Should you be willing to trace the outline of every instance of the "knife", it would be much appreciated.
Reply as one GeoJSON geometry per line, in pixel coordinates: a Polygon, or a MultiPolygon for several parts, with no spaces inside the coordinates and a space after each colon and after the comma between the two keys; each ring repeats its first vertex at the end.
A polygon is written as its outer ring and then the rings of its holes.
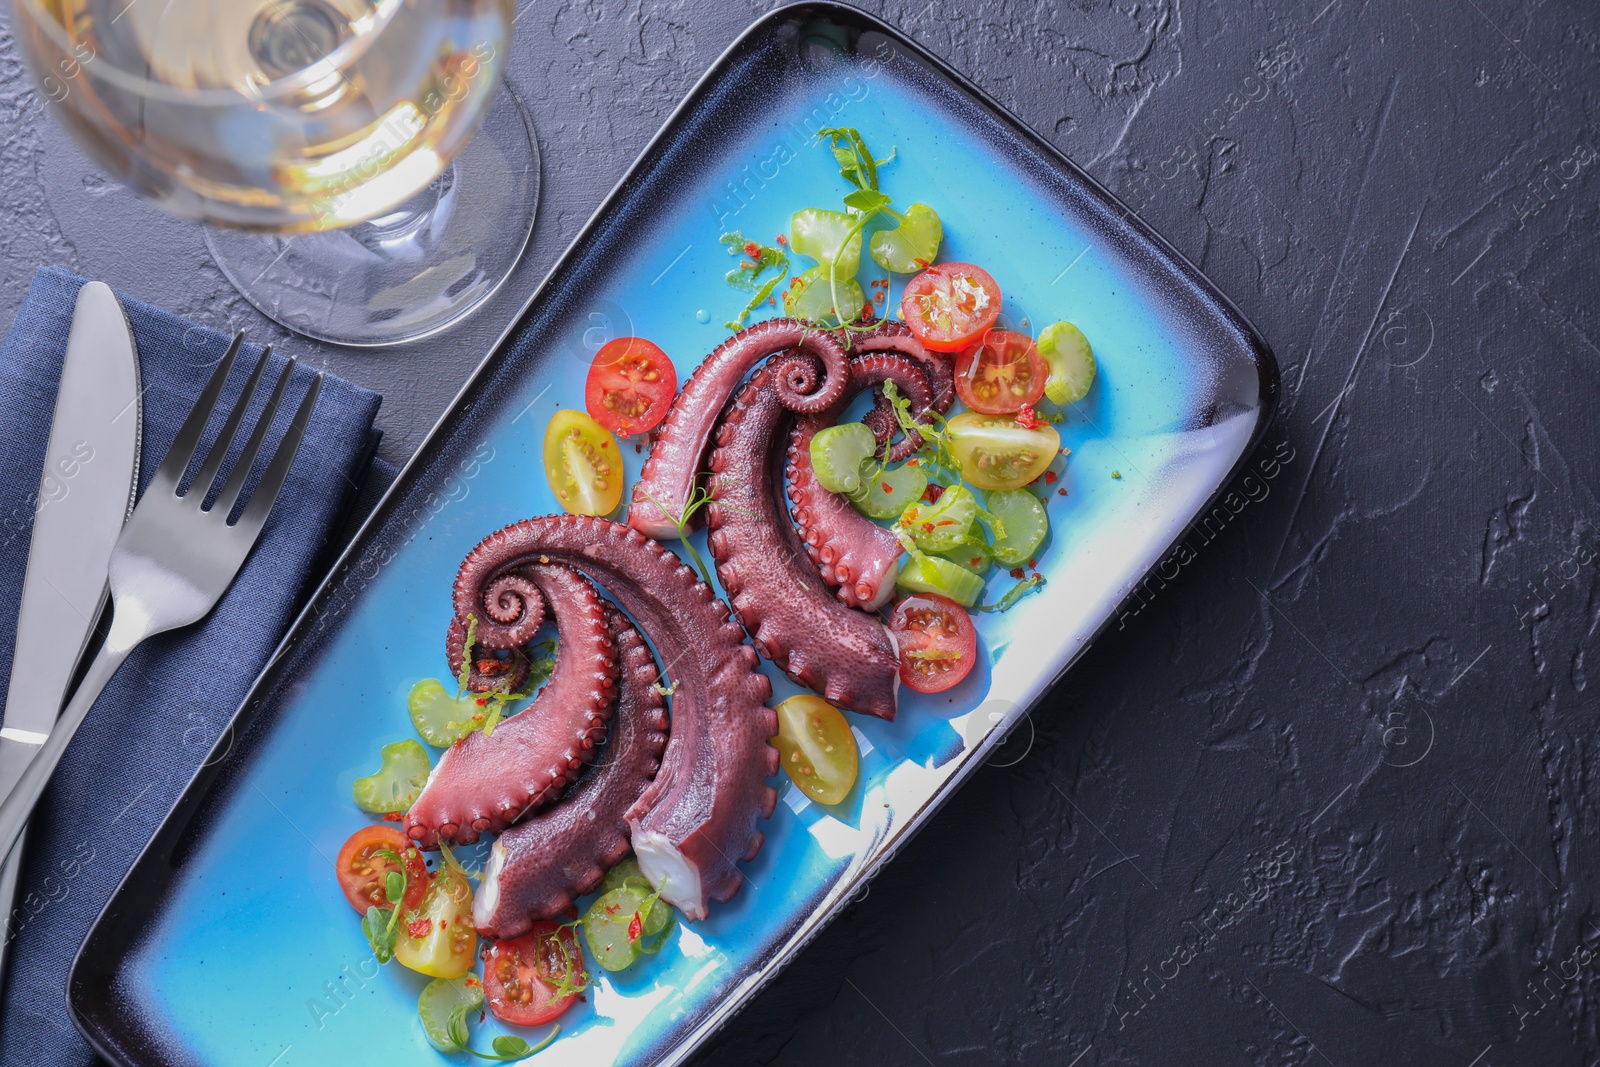
{"type": "MultiPolygon", "coordinates": [[[[10,791],[52,729],[107,599],[107,573],[110,554],[136,498],[142,417],[138,359],[131,329],[119,300],[106,284],[94,280],[81,289],[75,305],[38,494],[0,734],[0,798],[10,791]]],[[[23,848],[20,838],[0,869],[0,916],[4,916],[0,971],[5,967],[11,940],[29,915],[13,911],[23,848]]]]}

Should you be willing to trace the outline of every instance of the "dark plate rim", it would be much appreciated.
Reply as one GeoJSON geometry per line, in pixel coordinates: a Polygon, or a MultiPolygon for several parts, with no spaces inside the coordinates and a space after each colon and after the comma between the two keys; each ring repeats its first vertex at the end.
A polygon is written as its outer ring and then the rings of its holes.
{"type": "MultiPolygon", "coordinates": [[[[1184,256],[1105,186],[950,65],[877,16],[836,0],[805,0],[774,9],[754,21],[709,66],[586,221],[476,367],[307,601],[215,744],[105,904],[73,960],[66,994],[71,1021],[99,1055],[117,1064],[158,1064],[170,1051],[117,1010],[117,977],[127,952],[137,940],[136,926],[155,911],[175,870],[165,864],[226,763],[236,737],[249,727],[290,662],[289,655],[319,606],[332,595],[338,581],[408,494],[423,460],[439,445],[453,414],[507,355],[507,342],[520,331],[554,281],[569,269],[609,213],[631,194],[640,175],[654,165],[706,91],[756,38],[788,22],[827,19],[856,30],[878,32],[963,92],[1042,159],[1080,185],[1131,226],[1138,238],[1177,268],[1241,336],[1257,370],[1259,397],[1256,422],[1236,462],[1144,574],[1131,583],[1120,604],[1067,660],[1028,708],[1020,708],[973,753],[973,760],[940,788],[906,833],[908,838],[958,788],[986,751],[1003,741],[1010,728],[1045,697],[1082,654],[1098,639],[1140,585],[1245,469],[1276,411],[1281,383],[1276,359],[1266,341],[1233,302],[1184,256]]],[[[741,1005],[841,911],[837,905],[787,951],[764,979],[739,994],[741,1005]]],[[[676,1063],[704,1042],[733,1013],[723,1008],[670,1058],[676,1063]]],[[[862,875],[869,879],[907,838],[903,838],[862,875]]]]}

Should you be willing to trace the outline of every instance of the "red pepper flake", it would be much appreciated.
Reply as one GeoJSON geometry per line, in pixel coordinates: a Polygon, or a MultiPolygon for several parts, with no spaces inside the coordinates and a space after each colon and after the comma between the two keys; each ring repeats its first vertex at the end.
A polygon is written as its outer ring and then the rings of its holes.
{"type": "Polygon", "coordinates": [[[1057,494],[1064,497],[1068,495],[1067,490],[1063,487],[1057,489],[1057,494]]]}
{"type": "Polygon", "coordinates": [[[1036,560],[1030,559],[1027,566],[1031,569],[1036,567],[1036,560]]]}
{"type": "Polygon", "coordinates": [[[409,935],[414,938],[421,938],[425,936],[430,932],[431,926],[431,920],[426,918],[421,918],[408,923],[406,928],[409,935]]]}
{"type": "Polygon", "coordinates": [[[933,523],[924,521],[921,525],[922,531],[926,534],[932,534],[935,528],[933,523]]]}
{"type": "Polygon", "coordinates": [[[741,260],[739,265],[741,269],[751,270],[755,270],[755,263],[749,260],[741,260]]]}
{"type": "Polygon", "coordinates": [[[873,318],[875,313],[871,300],[865,300],[862,306],[861,311],[862,316],[869,319],[873,318]]]}
{"type": "Polygon", "coordinates": [[[983,556],[974,556],[969,561],[969,567],[977,568],[983,563],[983,556]]]}
{"type": "Polygon", "coordinates": [[[781,246],[787,246],[788,242],[785,234],[779,233],[775,239],[776,243],[781,246]]]}
{"type": "Polygon", "coordinates": [[[1059,479],[1056,473],[1052,471],[1046,470],[1043,475],[1044,480],[1046,484],[1053,484],[1059,479]]]}
{"type": "Polygon", "coordinates": [[[883,491],[888,494],[893,494],[893,487],[888,482],[881,482],[880,486],[883,491]]]}
{"type": "Polygon", "coordinates": [[[488,698],[484,697],[478,697],[475,702],[480,706],[486,706],[488,702],[488,698]]]}
{"type": "Polygon", "coordinates": [[[917,258],[913,260],[919,270],[926,269],[929,265],[929,261],[921,258],[917,258]]]}
{"type": "Polygon", "coordinates": [[[617,914],[620,910],[621,904],[613,904],[605,907],[606,914],[611,915],[617,914]]]}
{"type": "Polygon", "coordinates": [[[1035,414],[1032,405],[1023,405],[1017,413],[1015,419],[1016,424],[1020,427],[1027,430],[1037,429],[1043,422],[1035,414]]]}
{"type": "Polygon", "coordinates": [[[937,502],[943,494],[945,490],[944,486],[937,483],[930,483],[925,489],[922,495],[921,499],[925,502],[932,504],[937,502]]]}
{"type": "Polygon", "coordinates": [[[873,300],[878,303],[883,303],[885,299],[885,294],[881,291],[874,295],[873,300]]]}
{"type": "Polygon", "coordinates": [[[642,917],[639,912],[635,912],[631,921],[628,927],[628,940],[630,944],[636,942],[639,938],[642,932],[642,917]]]}
{"type": "Polygon", "coordinates": [[[1022,579],[1025,575],[1023,568],[1019,567],[1010,570],[1009,575],[1014,579],[1022,579]]]}
{"type": "Polygon", "coordinates": [[[388,821],[399,822],[403,821],[404,816],[403,813],[397,812],[388,812],[383,814],[383,818],[388,821]]]}
{"type": "Polygon", "coordinates": [[[753,259],[758,258],[760,253],[760,247],[755,241],[749,241],[744,246],[744,250],[745,254],[753,259]]]}
{"type": "Polygon", "coordinates": [[[641,453],[642,449],[642,444],[638,442],[635,442],[635,448],[636,454],[641,453]]]}

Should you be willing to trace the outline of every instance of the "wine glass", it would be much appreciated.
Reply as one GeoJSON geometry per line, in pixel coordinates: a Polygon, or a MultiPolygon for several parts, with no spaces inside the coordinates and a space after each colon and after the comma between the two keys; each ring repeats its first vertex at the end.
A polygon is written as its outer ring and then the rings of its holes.
{"type": "Polygon", "coordinates": [[[229,280],[263,313],[297,332],[337,343],[366,346],[411,340],[445,328],[485,300],[509,274],[531,234],[539,187],[538,151],[523,106],[501,82],[514,17],[511,0],[13,0],[16,30],[41,91],[64,126],[101,166],[172,213],[205,221],[207,245],[229,280]]]}

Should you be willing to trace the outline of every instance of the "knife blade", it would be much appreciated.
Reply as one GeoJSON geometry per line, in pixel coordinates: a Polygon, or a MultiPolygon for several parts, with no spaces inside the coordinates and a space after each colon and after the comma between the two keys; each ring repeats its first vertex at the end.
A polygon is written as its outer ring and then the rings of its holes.
{"type": "MultiPolygon", "coordinates": [[[[0,797],[10,790],[52,728],[107,598],[107,571],[111,551],[136,500],[142,419],[138,358],[130,326],[118,298],[104,282],[89,282],[80,290],[74,310],[38,493],[0,734],[0,797]]],[[[0,969],[15,931],[13,909],[21,852],[20,839],[0,870],[0,915],[5,916],[5,937],[0,943],[0,969]]]]}

